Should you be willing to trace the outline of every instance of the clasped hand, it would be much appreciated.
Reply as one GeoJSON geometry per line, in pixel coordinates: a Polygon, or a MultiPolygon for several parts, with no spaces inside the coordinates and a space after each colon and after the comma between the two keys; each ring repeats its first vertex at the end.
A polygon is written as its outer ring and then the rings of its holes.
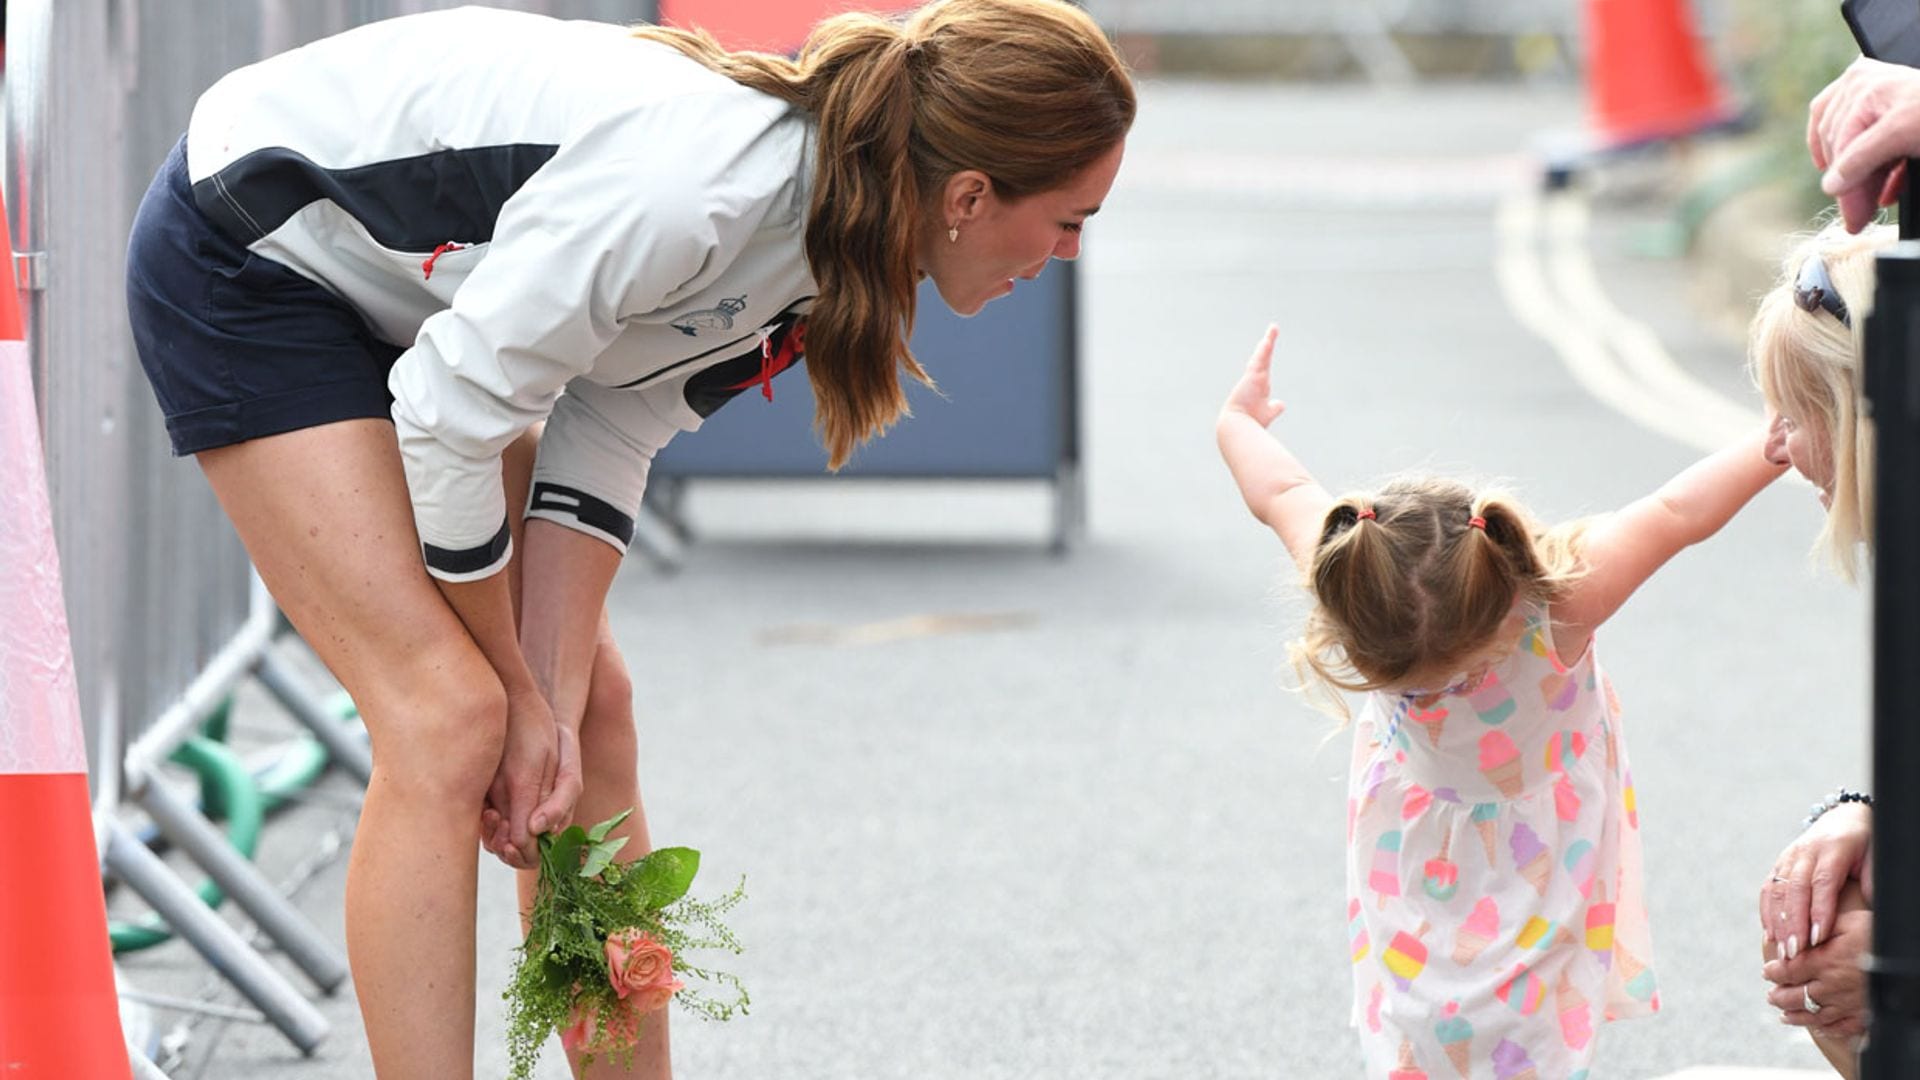
{"type": "Polygon", "coordinates": [[[1811,1028],[1825,1036],[1857,1036],[1864,1031],[1866,1016],[1865,976],[1859,964],[1871,941],[1871,813],[1859,803],[1848,803],[1830,809],[1781,853],[1759,894],[1759,912],[1765,939],[1763,976],[1772,984],[1766,996],[1781,1011],[1783,1023],[1811,1028]]]}
{"type": "Polygon", "coordinates": [[[568,724],[557,722],[546,699],[537,690],[509,694],[505,738],[501,760],[483,806],[480,823],[480,839],[485,848],[516,870],[538,867],[537,835],[566,828],[583,785],[577,731],[568,724]]]}

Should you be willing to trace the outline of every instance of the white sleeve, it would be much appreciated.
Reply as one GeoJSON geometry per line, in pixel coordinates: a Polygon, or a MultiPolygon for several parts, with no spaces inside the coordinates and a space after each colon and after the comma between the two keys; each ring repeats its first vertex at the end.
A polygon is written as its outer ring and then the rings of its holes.
{"type": "Polygon", "coordinates": [[[451,307],[429,318],[391,373],[392,412],[427,568],[437,578],[453,581],[481,579],[502,569],[511,553],[499,454],[516,436],[551,412],[566,383],[591,368],[596,357],[619,335],[623,319],[655,310],[712,264],[728,265],[753,230],[732,218],[739,208],[711,204],[706,194],[765,124],[751,117],[731,132],[698,103],[668,103],[601,124],[565,146],[503,205],[488,252],[454,296],[451,307]]]}
{"type": "Polygon", "coordinates": [[[631,540],[653,457],[679,429],[651,404],[654,391],[611,389],[577,379],[557,402],[541,439],[526,516],[545,519],[598,538],[624,553],[631,540]]]}

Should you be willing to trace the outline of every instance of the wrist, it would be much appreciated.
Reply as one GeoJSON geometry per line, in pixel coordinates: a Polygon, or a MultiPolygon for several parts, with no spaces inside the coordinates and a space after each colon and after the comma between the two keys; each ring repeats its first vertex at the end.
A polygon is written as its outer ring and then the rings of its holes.
{"type": "Polygon", "coordinates": [[[1803,827],[1810,827],[1824,815],[1839,807],[1850,804],[1856,804],[1870,811],[1873,800],[1870,794],[1842,787],[1838,787],[1819,802],[1812,804],[1808,815],[1803,822],[1803,827]]]}

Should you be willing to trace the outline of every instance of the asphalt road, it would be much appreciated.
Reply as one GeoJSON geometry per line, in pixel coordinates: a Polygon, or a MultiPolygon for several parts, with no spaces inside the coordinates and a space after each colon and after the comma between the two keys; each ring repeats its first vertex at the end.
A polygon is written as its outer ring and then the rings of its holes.
{"type": "MultiPolygon", "coordinates": [[[[1627,241],[1654,214],[1627,204],[1538,206],[1530,196],[1539,134],[1579,125],[1571,87],[1276,88],[1149,83],[1119,186],[1088,232],[1083,268],[1083,365],[1091,537],[1065,559],[1045,552],[1046,496],[1018,486],[695,485],[688,507],[700,537],[673,576],[633,559],[613,592],[613,621],[639,686],[643,781],[656,840],[704,848],[708,890],[745,873],[751,900],[737,914],[753,1014],[726,1026],[674,1020],[679,1076],[758,1078],[1357,1078],[1341,885],[1344,735],[1288,692],[1284,642],[1299,612],[1278,544],[1244,513],[1211,444],[1217,405],[1268,320],[1283,327],[1274,385],[1292,406],[1278,428],[1332,488],[1365,486],[1394,471],[1421,467],[1506,480],[1548,519],[1607,509],[1654,488],[1739,417],[1759,418],[1735,341],[1689,310],[1681,265],[1632,258],[1627,241]],[[922,616],[1005,615],[943,634],[922,616]],[[1579,290],[1584,265],[1612,316],[1579,290]]],[[[1810,801],[1839,782],[1865,783],[1865,601],[1806,558],[1820,513],[1807,487],[1781,482],[1707,547],[1681,556],[1602,630],[1601,646],[1630,720],[1664,1013],[1606,1029],[1595,1076],[1656,1077],[1701,1064],[1813,1068],[1816,1055],[1774,1021],[1760,994],[1755,888],[1810,801]]],[[[211,1020],[196,1023],[174,1076],[302,1080],[371,1075],[350,992],[322,1003],[336,1030],[314,1059],[301,1059],[270,1028],[211,1020]]],[[[484,870],[480,1076],[505,1073],[496,1000],[516,933],[507,872],[484,870]]],[[[336,777],[271,832],[261,861],[283,874],[319,834],[352,829],[351,789],[336,777]]],[[[177,944],[128,958],[124,973],[142,987],[194,993],[211,977],[177,944]]],[[[343,861],[323,859],[297,895],[336,939],[343,861]]],[[[263,706],[240,720],[253,733],[283,730],[263,706]]]]}

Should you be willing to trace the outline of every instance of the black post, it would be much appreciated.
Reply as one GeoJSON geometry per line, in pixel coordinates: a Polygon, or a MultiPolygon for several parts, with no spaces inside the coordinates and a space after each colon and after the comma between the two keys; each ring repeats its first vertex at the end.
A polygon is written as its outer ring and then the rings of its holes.
{"type": "Polygon", "coordinates": [[[1920,595],[1920,459],[1920,281],[1920,215],[1915,208],[1919,161],[1909,161],[1900,204],[1900,242],[1877,256],[1874,307],[1865,327],[1864,390],[1866,414],[1874,421],[1876,438],[1873,602],[1874,916],[1872,955],[1868,960],[1870,1025],[1861,1071],[1865,1080],[1912,1080],[1920,1075],[1920,783],[1920,708],[1920,628],[1914,609],[1920,595]]]}

